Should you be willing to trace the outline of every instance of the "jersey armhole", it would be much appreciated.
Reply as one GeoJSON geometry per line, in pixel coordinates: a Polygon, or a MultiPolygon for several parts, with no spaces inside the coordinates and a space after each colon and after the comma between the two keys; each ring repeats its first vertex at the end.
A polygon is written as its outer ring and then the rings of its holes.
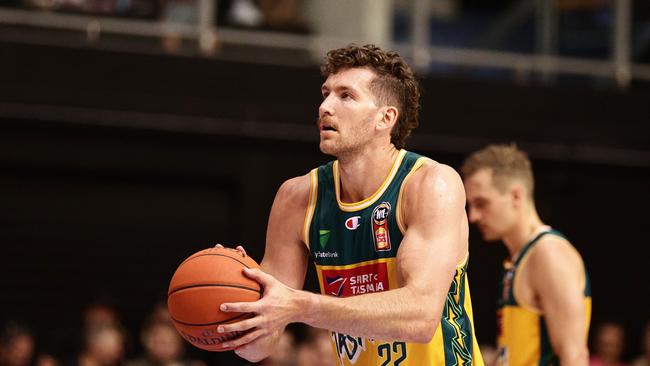
{"type": "Polygon", "coordinates": [[[521,271],[521,270],[525,265],[530,257],[532,252],[536,246],[531,247],[518,262],[517,268],[515,272],[515,275],[512,280],[512,291],[513,297],[516,303],[521,307],[527,310],[537,314],[541,314],[543,312],[539,309],[532,305],[526,302],[522,301],[518,294],[517,287],[517,278],[518,280],[517,272],[521,271]]]}
{"type": "Polygon", "coordinates": [[[310,229],[313,218],[314,213],[316,204],[318,192],[318,168],[312,169],[309,174],[310,184],[308,203],[303,224],[303,242],[306,246],[308,251],[310,250],[310,243],[309,239],[310,235],[310,229]]]}
{"type": "Polygon", "coordinates": [[[403,236],[406,232],[406,227],[403,221],[402,203],[402,199],[404,188],[409,178],[423,165],[426,160],[432,160],[426,157],[418,158],[409,172],[405,177],[402,182],[398,195],[396,213],[396,222],[399,229],[403,236]]]}

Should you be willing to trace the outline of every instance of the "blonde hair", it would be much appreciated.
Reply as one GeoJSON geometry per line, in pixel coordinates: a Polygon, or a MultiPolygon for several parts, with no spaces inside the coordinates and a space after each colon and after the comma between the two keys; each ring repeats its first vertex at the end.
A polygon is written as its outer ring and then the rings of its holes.
{"type": "Polygon", "coordinates": [[[489,145],[480,150],[476,151],[466,158],[461,167],[461,173],[464,178],[472,175],[482,169],[491,169],[495,187],[501,192],[505,192],[509,185],[514,180],[522,181],[528,191],[529,198],[533,199],[534,187],[534,179],[531,162],[528,158],[526,153],[519,149],[513,142],[513,144],[489,145]]]}

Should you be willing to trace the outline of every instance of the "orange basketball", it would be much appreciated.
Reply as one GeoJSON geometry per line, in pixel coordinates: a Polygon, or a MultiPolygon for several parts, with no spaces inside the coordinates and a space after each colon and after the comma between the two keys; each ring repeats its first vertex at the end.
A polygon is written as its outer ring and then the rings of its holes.
{"type": "Polygon", "coordinates": [[[183,338],[198,348],[211,351],[224,351],[229,349],[221,348],[220,343],[233,338],[240,336],[239,332],[225,333],[217,333],[217,325],[238,321],[253,316],[249,313],[226,313],[220,311],[220,304],[230,302],[250,302],[258,300],[261,296],[262,292],[261,286],[255,281],[246,277],[243,273],[243,268],[258,268],[259,266],[253,259],[233,249],[225,248],[211,248],[195,253],[180,264],[172,278],[168,292],[168,307],[173,323],[183,338]]]}

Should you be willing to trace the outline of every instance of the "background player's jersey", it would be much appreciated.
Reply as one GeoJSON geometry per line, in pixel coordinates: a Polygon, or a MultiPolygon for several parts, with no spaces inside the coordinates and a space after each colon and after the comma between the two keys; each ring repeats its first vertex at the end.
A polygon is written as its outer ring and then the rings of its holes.
{"type": "MultiPolygon", "coordinates": [[[[498,303],[497,323],[499,353],[497,364],[501,366],[536,366],[559,365],[558,360],[552,348],[544,317],[539,311],[524,306],[517,301],[514,295],[514,285],[518,270],[525,265],[527,255],[543,235],[555,235],[565,238],[562,234],[555,230],[548,228],[537,235],[522,248],[514,263],[506,262],[504,266],[504,272],[500,288],[500,297],[498,303]]],[[[591,314],[591,294],[589,278],[585,268],[585,287],[583,291],[586,311],[585,332],[588,332],[591,314]]]]}
{"type": "MultiPolygon", "coordinates": [[[[401,150],[386,180],[372,196],[360,202],[347,204],[340,201],[340,180],[337,162],[332,162],[311,171],[311,191],[304,231],[305,239],[316,266],[321,293],[329,296],[346,297],[384,291],[400,287],[396,272],[396,255],[403,237],[404,228],[400,216],[399,199],[403,182],[427,159],[416,154],[401,150]]],[[[337,363],[343,365],[483,365],[474,334],[471,302],[466,274],[467,268],[467,258],[457,268],[443,311],[441,323],[430,343],[422,344],[397,341],[359,338],[352,334],[331,333],[332,346],[337,363]]]]}

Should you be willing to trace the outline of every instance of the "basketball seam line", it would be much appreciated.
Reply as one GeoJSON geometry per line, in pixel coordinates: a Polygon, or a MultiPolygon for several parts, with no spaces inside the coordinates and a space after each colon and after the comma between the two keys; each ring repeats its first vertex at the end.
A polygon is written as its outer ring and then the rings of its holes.
{"type": "Polygon", "coordinates": [[[220,256],[228,258],[234,260],[238,262],[247,268],[250,269],[251,267],[245,263],[239,260],[238,259],[227,255],[214,253],[207,253],[205,254],[197,255],[197,256],[190,258],[187,259],[181,263],[181,265],[185,264],[185,263],[200,257],[205,256],[220,256]]]}
{"type": "Polygon", "coordinates": [[[252,288],[244,286],[237,285],[223,284],[194,284],[196,285],[191,285],[178,288],[175,289],[169,292],[168,295],[169,296],[179,291],[191,288],[208,286],[206,287],[225,287],[238,288],[252,291],[258,293],[262,296],[262,292],[263,291],[252,288]]]}
{"type": "Polygon", "coordinates": [[[244,316],[248,315],[248,313],[244,313],[234,317],[220,321],[216,322],[206,323],[190,323],[181,321],[176,319],[172,317],[173,321],[183,325],[190,326],[207,326],[221,324],[227,323],[240,318],[244,316]]]}

